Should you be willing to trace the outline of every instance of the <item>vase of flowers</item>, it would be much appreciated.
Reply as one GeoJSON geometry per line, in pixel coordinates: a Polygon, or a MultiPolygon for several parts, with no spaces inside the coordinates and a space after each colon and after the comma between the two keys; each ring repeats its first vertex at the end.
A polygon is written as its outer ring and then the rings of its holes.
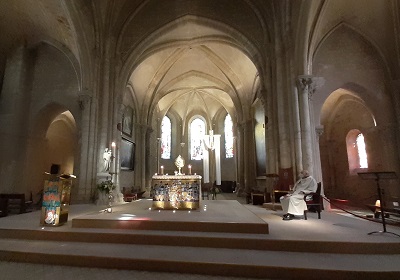
{"type": "Polygon", "coordinates": [[[97,204],[107,204],[110,209],[111,209],[112,203],[113,197],[114,199],[113,191],[115,188],[116,187],[112,181],[113,180],[105,180],[97,185],[97,188],[99,192],[99,198],[97,204]]]}

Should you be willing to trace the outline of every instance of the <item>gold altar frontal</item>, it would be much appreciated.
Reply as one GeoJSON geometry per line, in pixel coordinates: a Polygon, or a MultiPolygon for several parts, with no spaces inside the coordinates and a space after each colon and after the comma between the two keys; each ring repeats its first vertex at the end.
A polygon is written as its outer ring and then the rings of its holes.
{"type": "Polygon", "coordinates": [[[198,209],[200,206],[201,178],[203,178],[199,175],[154,175],[152,178],[152,188],[151,192],[153,197],[152,209],[173,210],[191,210],[198,209]]]}

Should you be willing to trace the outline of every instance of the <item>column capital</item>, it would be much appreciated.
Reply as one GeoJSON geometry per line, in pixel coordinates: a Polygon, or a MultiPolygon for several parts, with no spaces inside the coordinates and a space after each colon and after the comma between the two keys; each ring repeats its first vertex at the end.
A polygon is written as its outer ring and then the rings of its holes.
{"type": "Polygon", "coordinates": [[[78,92],[78,98],[79,108],[80,106],[81,110],[84,110],[86,106],[90,103],[93,97],[93,93],[89,90],[85,89],[78,92]]]}
{"type": "Polygon", "coordinates": [[[309,100],[311,100],[316,90],[323,86],[324,82],[325,84],[325,79],[321,77],[316,77],[309,75],[301,75],[297,77],[296,83],[299,90],[300,91],[304,93],[307,92],[309,100]]]}
{"type": "Polygon", "coordinates": [[[324,127],[317,127],[315,128],[316,134],[319,138],[324,132],[324,127]]]}
{"type": "Polygon", "coordinates": [[[312,80],[313,76],[309,75],[299,75],[296,80],[296,84],[298,88],[298,89],[303,91],[307,89],[307,88],[312,82],[312,80]]]}

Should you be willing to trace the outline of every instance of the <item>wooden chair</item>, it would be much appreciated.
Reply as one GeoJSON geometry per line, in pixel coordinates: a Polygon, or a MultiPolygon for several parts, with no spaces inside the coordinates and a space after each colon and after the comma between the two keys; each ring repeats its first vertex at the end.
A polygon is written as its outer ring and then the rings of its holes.
{"type": "Polygon", "coordinates": [[[204,200],[206,197],[209,201],[209,196],[211,187],[212,187],[211,183],[203,183],[201,187],[202,199],[204,200]]]}
{"type": "Polygon", "coordinates": [[[321,183],[320,181],[317,185],[317,189],[315,193],[305,194],[304,197],[305,202],[307,206],[307,210],[304,211],[304,217],[306,221],[307,219],[307,212],[311,210],[309,209],[314,209],[318,214],[318,219],[321,219],[321,212],[323,208],[321,193],[321,183]]]}

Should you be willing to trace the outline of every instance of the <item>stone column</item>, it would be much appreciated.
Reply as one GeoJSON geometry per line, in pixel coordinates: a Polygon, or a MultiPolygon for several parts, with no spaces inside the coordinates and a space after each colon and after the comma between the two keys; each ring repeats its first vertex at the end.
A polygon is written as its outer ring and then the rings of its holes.
{"type": "MultiPolygon", "coordinates": [[[[11,56],[7,58],[4,74],[3,84],[1,89],[0,110],[0,124],[2,129],[0,132],[0,151],[3,159],[0,163],[0,176],[1,174],[0,189],[4,192],[23,192],[26,186],[23,182],[27,176],[21,176],[20,171],[24,170],[24,166],[26,159],[26,154],[29,118],[28,120],[30,105],[30,89],[32,86],[32,72],[31,65],[33,65],[29,51],[24,47],[19,47],[11,56]]],[[[46,170],[36,170],[39,174],[46,170]]],[[[34,183],[30,180],[29,184],[34,183]]]]}
{"type": "Polygon", "coordinates": [[[300,116],[301,132],[302,157],[303,169],[308,170],[312,172],[313,168],[312,155],[311,125],[310,113],[309,106],[309,93],[311,88],[312,80],[312,76],[299,76],[297,80],[297,84],[299,93],[299,112],[300,116]]]}
{"type": "MultiPolygon", "coordinates": [[[[149,193],[151,184],[152,176],[153,172],[151,172],[152,168],[151,167],[151,157],[149,156],[147,157],[146,155],[151,155],[152,144],[151,137],[152,133],[154,132],[153,128],[149,126],[145,126],[145,135],[144,137],[145,141],[145,145],[143,147],[144,152],[145,150],[145,160],[144,165],[145,167],[143,171],[142,169],[143,174],[141,190],[146,190],[148,194],[149,193]]],[[[153,142],[154,144],[154,139],[153,142]]]]}
{"type": "Polygon", "coordinates": [[[298,91],[296,87],[294,87],[293,90],[293,114],[294,136],[293,134],[294,139],[295,159],[296,169],[295,174],[299,174],[303,169],[302,154],[302,142],[301,144],[302,137],[301,132],[299,102],[299,96],[298,91]]]}
{"type": "Polygon", "coordinates": [[[309,110],[310,114],[311,136],[311,147],[313,147],[312,159],[313,165],[313,170],[310,170],[317,181],[318,182],[322,181],[321,161],[320,157],[319,136],[321,136],[316,133],[323,133],[323,128],[322,132],[319,125],[319,121],[315,121],[315,116],[313,100],[313,96],[316,92],[316,90],[322,86],[324,82],[324,79],[320,77],[313,77],[311,86],[309,89],[309,110]]]}
{"type": "Polygon", "coordinates": [[[90,201],[97,190],[94,186],[96,185],[94,172],[97,167],[97,155],[95,152],[94,146],[95,140],[94,141],[95,114],[96,100],[93,96],[92,92],[88,90],[83,90],[78,93],[78,98],[79,106],[82,112],[79,153],[76,158],[76,164],[74,168],[77,172],[78,189],[72,189],[72,201],[77,202],[86,202],[90,201]]]}
{"type": "Polygon", "coordinates": [[[243,125],[243,132],[244,140],[243,147],[244,167],[244,176],[245,188],[247,192],[253,187],[255,187],[255,164],[254,151],[255,153],[254,144],[254,127],[251,119],[246,121],[243,125]]]}
{"type": "Polygon", "coordinates": [[[122,124],[120,128],[118,125],[122,119],[123,112],[125,107],[122,103],[121,98],[116,98],[114,106],[114,114],[112,130],[113,136],[112,141],[116,142],[116,149],[115,147],[116,152],[114,156],[113,163],[115,167],[115,173],[113,179],[116,185],[114,192],[114,199],[116,203],[124,203],[123,195],[121,191],[120,183],[121,167],[121,158],[120,154],[121,148],[121,144],[122,124]]]}
{"type": "Polygon", "coordinates": [[[263,89],[260,93],[264,98],[262,100],[264,106],[265,112],[265,141],[266,145],[267,163],[266,162],[267,169],[266,173],[268,174],[277,173],[277,161],[274,129],[276,127],[273,115],[274,110],[273,105],[272,94],[268,95],[263,89]]]}
{"type": "Polygon", "coordinates": [[[322,135],[324,131],[324,128],[322,127],[317,127],[316,129],[315,127],[316,142],[315,151],[314,155],[315,153],[314,161],[315,159],[315,166],[314,177],[317,182],[321,182],[322,187],[321,190],[321,194],[325,193],[323,192],[322,173],[321,162],[320,149],[319,140],[322,135]]]}
{"type": "MultiPolygon", "coordinates": [[[[397,125],[396,128],[397,132],[396,134],[398,135],[396,141],[397,139],[397,146],[400,147],[400,79],[396,80],[393,80],[392,83],[392,99],[393,103],[394,111],[396,118],[397,125]]],[[[397,149],[398,156],[400,159],[400,149],[397,149]]]]}
{"type": "Polygon", "coordinates": [[[314,114],[312,101],[312,97],[315,92],[324,82],[323,78],[308,76],[309,75],[304,75],[298,77],[297,83],[299,91],[299,105],[300,109],[299,112],[300,116],[301,132],[302,157],[303,169],[309,170],[313,176],[321,176],[321,173],[317,174],[320,169],[320,159],[315,158],[317,153],[313,152],[313,146],[316,150],[317,143],[316,139],[315,130],[316,123],[314,119],[314,114]],[[316,167],[316,164],[319,164],[319,167],[316,167]]]}
{"type": "Polygon", "coordinates": [[[269,160],[268,151],[269,145],[268,141],[267,130],[269,120],[268,113],[268,104],[266,100],[266,96],[267,94],[266,90],[261,90],[258,95],[258,99],[260,100],[264,110],[264,137],[265,137],[264,141],[265,147],[264,147],[266,155],[265,154],[266,162],[266,168],[265,173],[268,174],[269,168],[269,163],[271,160],[270,158],[269,160]]]}
{"type": "MultiPolygon", "coordinates": [[[[139,135],[141,135],[140,144],[138,147],[140,147],[140,160],[139,158],[140,166],[140,188],[143,189],[146,185],[146,151],[147,147],[146,143],[147,133],[147,125],[140,124],[140,128],[141,132],[139,135]]],[[[138,149],[137,152],[139,152],[138,149]]]]}
{"type": "Polygon", "coordinates": [[[221,135],[214,135],[215,143],[215,165],[216,179],[216,183],[217,185],[221,185],[221,148],[220,150],[221,142],[221,135]]]}
{"type": "Polygon", "coordinates": [[[244,131],[243,124],[238,123],[237,126],[238,135],[237,140],[237,173],[239,189],[243,191],[244,192],[246,191],[245,187],[244,174],[244,163],[245,159],[244,152],[244,131]]]}

